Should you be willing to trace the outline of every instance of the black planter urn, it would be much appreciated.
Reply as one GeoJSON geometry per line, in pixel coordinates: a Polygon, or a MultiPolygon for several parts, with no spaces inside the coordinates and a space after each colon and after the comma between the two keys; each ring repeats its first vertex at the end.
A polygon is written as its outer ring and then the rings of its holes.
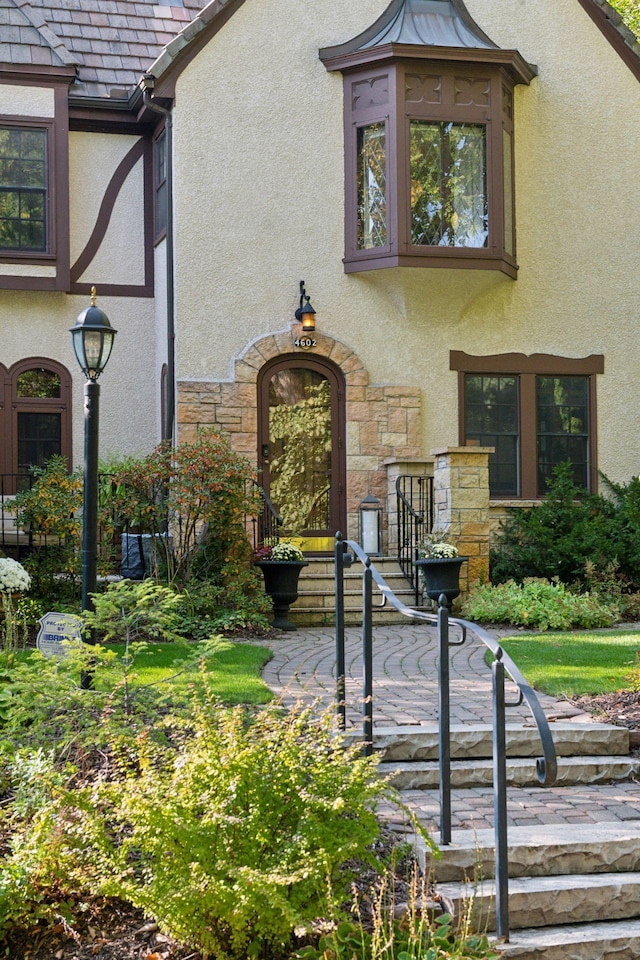
{"type": "Polygon", "coordinates": [[[466,561],[468,557],[455,557],[453,558],[426,558],[415,560],[415,567],[423,573],[426,584],[426,593],[429,598],[438,601],[440,596],[444,594],[450,607],[453,600],[460,595],[460,571],[462,563],[466,561]]]}
{"type": "Polygon", "coordinates": [[[309,564],[305,561],[260,560],[255,565],[261,569],[264,577],[265,591],[272,599],[274,616],[272,627],[290,632],[296,629],[296,625],[288,619],[289,607],[298,599],[298,581],[301,569],[309,564]]]}

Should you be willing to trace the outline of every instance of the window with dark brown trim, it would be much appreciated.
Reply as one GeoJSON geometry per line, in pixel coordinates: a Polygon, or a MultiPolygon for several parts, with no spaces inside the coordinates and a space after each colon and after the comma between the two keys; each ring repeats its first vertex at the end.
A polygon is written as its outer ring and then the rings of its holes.
{"type": "Polygon", "coordinates": [[[509,354],[485,357],[474,357],[458,351],[451,351],[450,366],[459,373],[459,430],[461,443],[495,447],[489,458],[489,484],[491,497],[533,499],[544,496],[554,468],[562,462],[571,461],[575,484],[594,491],[597,483],[596,449],[596,375],[604,371],[604,360],[601,354],[579,359],[541,355],[509,354]]]}
{"type": "Polygon", "coordinates": [[[500,269],[514,279],[517,274],[515,235],[514,119],[513,108],[515,84],[529,83],[535,73],[515,51],[473,50],[468,55],[474,62],[464,62],[466,49],[454,61],[448,48],[410,47],[405,57],[398,54],[399,46],[374,57],[365,50],[350,55],[322,56],[327,69],[340,69],[344,77],[346,173],[345,272],[353,272],[391,266],[426,266],[500,269]]]}
{"type": "Polygon", "coordinates": [[[24,127],[0,123],[0,250],[22,253],[45,252],[48,248],[48,132],[45,126],[24,127]]]}
{"type": "Polygon", "coordinates": [[[166,129],[163,129],[154,141],[153,165],[154,173],[154,238],[157,243],[166,235],[167,223],[167,198],[168,194],[167,175],[167,144],[166,129]]]}
{"type": "Polygon", "coordinates": [[[71,464],[71,377],[65,367],[55,361],[44,358],[35,357],[20,361],[7,370],[0,364],[0,433],[3,441],[0,447],[0,471],[5,477],[3,488],[6,493],[14,493],[21,485],[21,479],[27,476],[33,466],[42,466],[54,455],[63,455],[71,464]]]}

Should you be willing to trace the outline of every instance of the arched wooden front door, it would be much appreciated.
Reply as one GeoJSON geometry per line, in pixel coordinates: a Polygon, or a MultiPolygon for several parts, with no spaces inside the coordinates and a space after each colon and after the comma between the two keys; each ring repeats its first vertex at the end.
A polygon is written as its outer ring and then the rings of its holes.
{"type": "Polygon", "coordinates": [[[345,530],[346,500],[344,381],[341,371],[328,360],[296,354],[276,358],[262,367],[258,379],[258,461],[261,472],[261,483],[284,522],[284,532],[304,537],[303,549],[309,552],[326,552],[332,549],[336,530],[345,530]]]}

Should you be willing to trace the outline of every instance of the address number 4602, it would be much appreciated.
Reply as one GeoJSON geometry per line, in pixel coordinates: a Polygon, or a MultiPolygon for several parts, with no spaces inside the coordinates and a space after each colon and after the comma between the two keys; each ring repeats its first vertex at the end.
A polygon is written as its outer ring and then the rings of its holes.
{"type": "Polygon", "coordinates": [[[295,347],[307,348],[316,347],[317,343],[316,339],[312,338],[297,338],[294,342],[295,347]]]}

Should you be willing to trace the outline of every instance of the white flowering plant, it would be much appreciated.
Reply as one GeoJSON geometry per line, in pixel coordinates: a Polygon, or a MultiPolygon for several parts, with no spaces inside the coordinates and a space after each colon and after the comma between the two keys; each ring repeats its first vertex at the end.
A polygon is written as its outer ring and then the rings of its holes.
{"type": "Polygon", "coordinates": [[[427,558],[434,559],[450,559],[458,557],[459,553],[458,548],[453,544],[445,539],[445,533],[435,531],[423,539],[418,546],[418,558],[423,559],[427,558]]]}
{"type": "Polygon", "coordinates": [[[9,594],[19,592],[26,592],[30,589],[31,583],[31,577],[20,563],[10,558],[0,558],[0,593],[9,594]]]}
{"type": "Polygon", "coordinates": [[[304,561],[304,556],[301,549],[295,544],[289,540],[283,539],[272,542],[266,542],[265,545],[257,550],[254,555],[256,560],[281,561],[279,562],[293,561],[300,562],[304,561]]]}

